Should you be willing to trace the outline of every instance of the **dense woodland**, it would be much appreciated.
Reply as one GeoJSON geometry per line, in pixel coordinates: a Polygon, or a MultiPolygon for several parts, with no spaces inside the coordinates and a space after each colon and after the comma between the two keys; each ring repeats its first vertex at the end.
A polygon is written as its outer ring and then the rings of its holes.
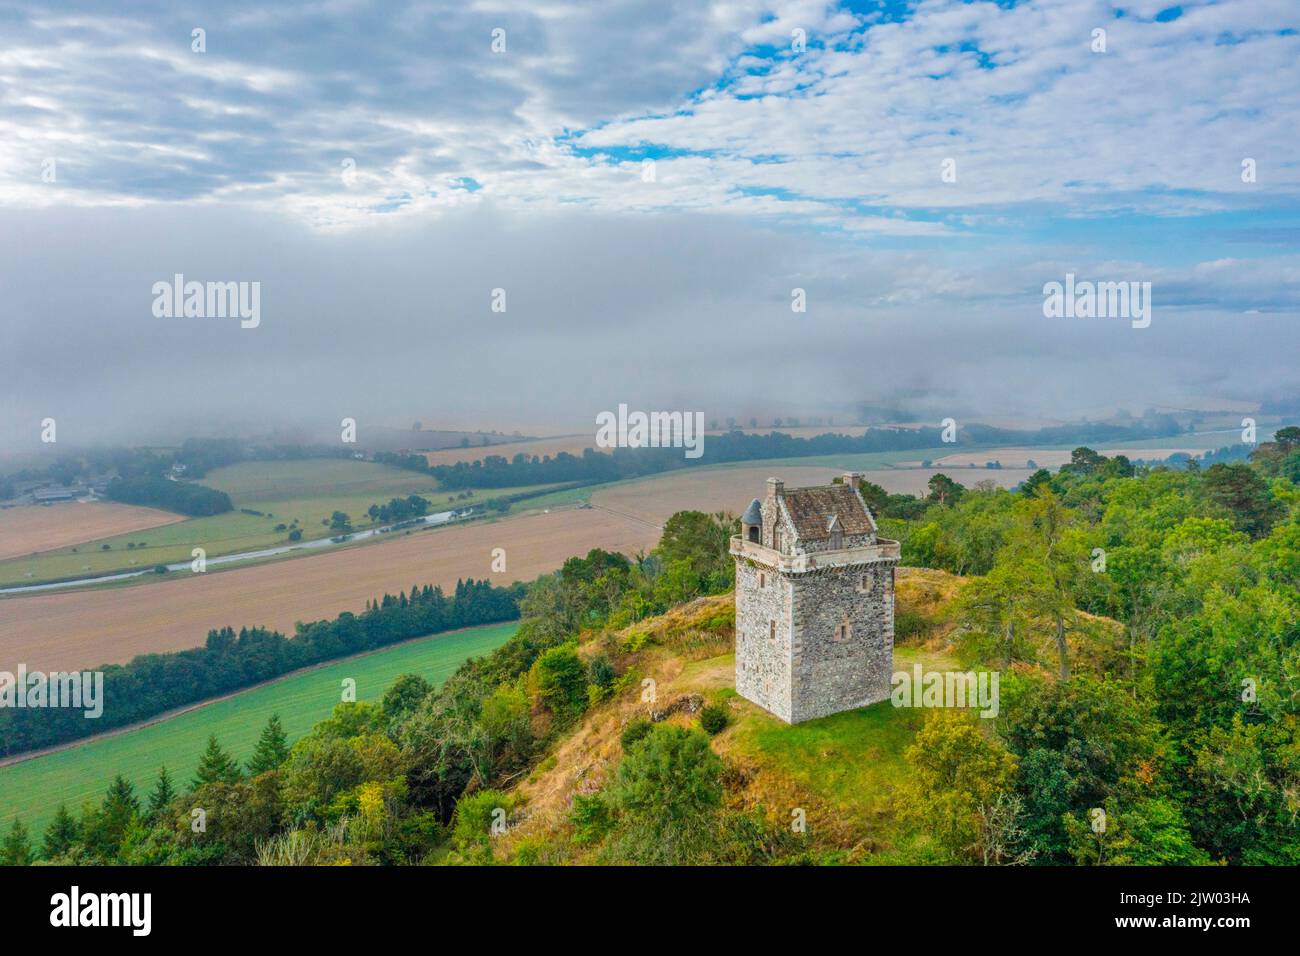
{"type": "MultiPolygon", "coordinates": [[[[938,475],[924,500],[891,495],[865,484],[885,534],[901,540],[905,561],[967,575],[953,606],[952,650],[965,666],[1002,672],[1002,705],[995,721],[957,710],[933,709],[905,754],[909,769],[891,798],[900,836],[871,856],[876,862],[984,864],[1300,864],[1300,429],[1287,428],[1241,464],[1149,470],[1081,448],[1056,476],[1043,470],[1015,491],[962,486],[938,475]]],[[[672,517],[655,552],[632,559],[596,550],[532,585],[520,601],[519,634],[488,657],[468,662],[439,689],[413,674],[399,679],[380,702],[344,704],[292,747],[273,722],[248,767],[239,767],[211,740],[192,781],[160,776],[152,794],[138,794],[119,777],[100,804],[62,810],[44,835],[10,823],[0,860],[159,864],[492,862],[489,824],[499,807],[514,812],[511,784],[541,761],[590,709],[637,688],[627,658],[590,653],[592,640],[697,597],[732,587],[731,519],[688,512],[672,517]],[[207,808],[206,832],[192,831],[190,809],[207,808]]],[[[634,721],[623,732],[623,756],[605,786],[575,798],[568,826],[515,848],[513,862],[706,863],[841,862],[852,858],[793,834],[782,814],[727,807],[728,769],[709,742],[726,718],[704,709],[697,728],[634,721]]],[[[899,617],[898,641],[909,641],[915,623],[899,617]]]]}
{"type": "Polygon", "coordinates": [[[158,477],[124,478],[119,477],[110,482],[106,490],[106,496],[112,500],[128,504],[153,507],[191,516],[209,516],[231,511],[233,507],[230,497],[224,492],[197,483],[176,481],[158,477]]]}

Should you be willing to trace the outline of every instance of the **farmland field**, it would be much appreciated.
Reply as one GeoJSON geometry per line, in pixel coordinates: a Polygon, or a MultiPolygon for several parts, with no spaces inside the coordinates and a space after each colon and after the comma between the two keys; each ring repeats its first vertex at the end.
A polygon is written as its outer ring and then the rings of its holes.
{"type": "MultiPolygon", "coordinates": [[[[299,527],[307,540],[326,536],[328,519],[336,509],[350,515],[355,529],[368,528],[367,507],[416,493],[429,499],[434,511],[459,507],[487,498],[531,489],[501,489],[458,497],[461,493],[438,492],[432,477],[375,463],[343,459],[309,459],[280,462],[248,462],[213,470],[201,483],[229,493],[236,510],[225,514],[181,520],[180,516],[170,516],[174,522],[148,531],[104,537],[86,534],[77,549],[46,544],[43,554],[0,561],[0,587],[144,568],[190,560],[193,547],[203,547],[209,557],[277,546],[288,542],[288,529],[275,530],[281,525],[299,527]],[[252,515],[238,509],[260,512],[252,515]]],[[[30,542],[40,537],[35,529],[27,537],[30,542]]],[[[24,555],[38,548],[26,547],[24,555]]],[[[47,512],[55,509],[25,509],[47,512]]]]}
{"type": "Polygon", "coordinates": [[[176,573],[146,584],[0,598],[0,669],[13,670],[20,661],[34,670],[92,667],[106,663],[123,663],[140,653],[180,650],[202,644],[210,628],[265,625],[291,634],[295,622],[333,617],[343,610],[361,611],[367,599],[429,583],[451,588],[459,578],[488,578],[500,584],[529,579],[556,568],[569,557],[596,547],[629,552],[655,545],[659,531],[643,522],[590,509],[515,516],[398,535],[382,542],[346,547],[305,557],[203,574],[176,573]],[[491,574],[492,548],[506,549],[507,572],[491,574]]]}
{"type": "Polygon", "coordinates": [[[512,622],[431,636],[295,674],[140,729],[86,742],[65,750],[0,767],[0,807],[5,825],[17,815],[38,835],[62,802],[75,812],[85,800],[100,801],[114,774],[123,773],[142,798],[151,788],[161,765],[166,765],[179,787],[191,778],[209,734],[215,734],[225,749],[242,761],[251,756],[258,734],[272,713],[278,713],[291,743],[330,713],[340,697],[341,680],[355,679],[358,700],[376,700],[397,675],[414,671],[437,685],[447,678],[465,659],[486,654],[512,637],[518,626],[512,622]]]}
{"type": "MultiPolygon", "coordinates": [[[[965,468],[972,464],[979,466],[990,460],[1000,461],[1004,467],[1023,466],[1031,459],[1038,467],[1055,469],[1071,460],[1071,450],[1060,449],[1003,447],[978,451],[957,453],[935,460],[934,465],[965,468]]],[[[1108,457],[1123,454],[1132,459],[1156,460],[1166,458],[1178,452],[1196,456],[1213,449],[1207,446],[1188,442],[1184,435],[1182,443],[1175,447],[1154,447],[1149,444],[1139,447],[1110,447],[1096,450],[1108,457]]]]}
{"type": "Polygon", "coordinates": [[[461,461],[470,462],[481,460],[488,456],[501,456],[508,460],[518,453],[540,457],[553,457],[563,451],[580,458],[585,448],[596,448],[594,425],[591,433],[561,436],[506,443],[486,447],[452,448],[424,453],[430,465],[450,465],[461,461]]]}
{"type": "MultiPolygon", "coordinates": [[[[824,467],[790,466],[777,463],[750,464],[677,472],[665,476],[621,482],[596,489],[589,496],[593,506],[621,515],[660,523],[679,510],[727,511],[738,516],[753,498],[763,498],[767,476],[779,477],[790,487],[825,484],[854,467],[824,467]]],[[[862,471],[864,477],[893,493],[925,494],[928,480],[939,471],[935,469],[878,469],[862,471]]],[[[955,480],[970,487],[980,480],[992,480],[1002,487],[1013,487],[1032,473],[1023,469],[986,470],[961,468],[946,471],[955,480]]]]}
{"type": "Polygon", "coordinates": [[[164,511],[112,502],[96,501],[92,502],[69,502],[43,506],[27,505],[0,510],[0,560],[52,549],[72,546],[100,538],[128,534],[182,521],[184,516],[164,511]]]}

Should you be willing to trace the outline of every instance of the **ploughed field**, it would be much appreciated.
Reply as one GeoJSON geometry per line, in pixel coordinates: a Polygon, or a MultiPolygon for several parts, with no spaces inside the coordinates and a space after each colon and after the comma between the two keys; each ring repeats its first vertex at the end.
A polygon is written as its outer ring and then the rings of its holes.
{"type": "Polygon", "coordinates": [[[108,663],[123,663],[142,653],[173,651],[202,645],[210,628],[263,625],[292,634],[295,623],[334,617],[343,611],[361,612],[367,599],[432,583],[452,590],[457,580],[471,577],[506,584],[558,569],[565,559],[597,547],[629,553],[652,547],[658,541],[658,529],[640,521],[593,509],[554,511],[396,534],[378,542],[230,570],[201,573],[178,572],[140,584],[65,592],[52,592],[0,599],[0,670],[14,670],[21,661],[31,670],[86,668],[108,663]],[[499,547],[506,551],[506,572],[492,572],[492,550],[499,547]]]}
{"type": "Polygon", "coordinates": [[[43,521],[61,508],[128,507],[123,504],[16,508],[0,512],[0,547],[8,540],[3,523],[18,512],[35,512],[25,519],[32,524],[21,552],[7,546],[0,554],[0,588],[138,570],[190,560],[194,548],[202,547],[210,557],[288,545],[290,530],[301,530],[303,541],[330,536],[328,521],[336,510],[349,515],[356,531],[371,526],[367,508],[416,493],[428,499],[433,512],[462,508],[489,498],[531,489],[500,489],[487,492],[437,491],[432,477],[376,463],[344,459],[310,459],[290,461],[248,462],[213,470],[200,482],[229,494],[236,510],[219,515],[191,518],[143,509],[132,510],[161,516],[145,534],[129,527],[98,530],[92,522],[78,532],[71,516],[60,519],[69,526],[59,537],[57,521],[46,536],[43,521]]]}
{"type": "Polygon", "coordinates": [[[0,510],[0,561],[49,550],[73,546],[95,539],[126,535],[183,521],[183,516],[155,509],[103,501],[88,502],[67,502],[49,505],[22,505],[0,510]]]}

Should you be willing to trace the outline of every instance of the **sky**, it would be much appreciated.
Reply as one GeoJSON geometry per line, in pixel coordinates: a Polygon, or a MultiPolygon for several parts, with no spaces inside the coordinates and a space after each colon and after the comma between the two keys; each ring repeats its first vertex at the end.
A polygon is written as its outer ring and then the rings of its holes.
{"type": "Polygon", "coordinates": [[[708,418],[840,414],[860,403],[913,408],[918,414],[1053,419],[1170,405],[1196,408],[1294,398],[1300,389],[1300,7],[1291,0],[1207,3],[1009,2],[609,2],[11,3],[0,1],[0,451],[33,442],[47,416],[72,443],[142,440],[341,420],[551,431],[587,428],[602,409],[702,410],[708,418]],[[1151,319],[1044,316],[1044,284],[1082,281],[1150,283],[1151,319]],[[258,282],[260,321],[155,314],[155,282],[258,282]]]}

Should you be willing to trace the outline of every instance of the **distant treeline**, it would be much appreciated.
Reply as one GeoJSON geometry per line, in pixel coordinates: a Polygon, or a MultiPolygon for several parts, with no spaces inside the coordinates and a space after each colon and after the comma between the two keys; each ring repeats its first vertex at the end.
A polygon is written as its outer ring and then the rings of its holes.
{"type": "Polygon", "coordinates": [[[261,627],[209,631],[205,646],[180,652],[137,656],[129,664],[104,667],[102,717],[89,720],[80,708],[0,708],[0,757],[61,744],[147,719],[167,711],[245,688],[307,666],[378,648],[407,639],[470,626],[517,619],[524,586],[498,587],[486,581],[458,581],[454,595],[447,598],[439,587],[412,588],[411,594],[385,595],[359,615],[344,611],[336,619],[300,625],[292,638],[261,627]]]}
{"type": "Polygon", "coordinates": [[[95,448],[60,454],[55,461],[37,468],[25,468],[0,477],[0,498],[11,496],[16,482],[49,481],[67,486],[78,480],[87,481],[100,475],[115,474],[123,478],[164,477],[174,465],[183,465],[185,478],[202,478],[212,469],[244,461],[291,460],[314,458],[350,458],[357,452],[354,446],[279,444],[270,445],[235,439],[199,439],[187,439],[177,450],[152,447],[128,447],[95,448]]]}
{"type": "Polygon", "coordinates": [[[233,505],[228,495],[224,492],[196,483],[175,481],[159,477],[116,478],[107,486],[106,495],[111,499],[123,503],[153,507],[191,516],[206,516],[219,514],[232,510],[233,505]]]}
{"type": "MultiPolygon", "coordinates": [[[[681,449],[663,448],[615,449],[609,454],[586,448],[580,457],[565,453],[544,457],[519,453],[512,458],[490,455],[479,461],[429,466],[424,456],[380,452],[373,457],[376,461],[433,475],[443,488],[492,488],[577,481],[595,483],[643,476],[699,464],[708,464],[853,453],[870,453],[942,447],[942,428],[912,429],[878,428],[856,436],[831,433],[805,438],[778,432],[757,434],[734,431],[706,437],[702,458],[686,459],[681,449]]],[[[1133,424],[1082,423],[1032,430],[1013,430],[973,424],[959,428],[957,445],[1105,443],[1172,436],[1183,430],[1172,416],[1153,416],[1133,424]]]]}

